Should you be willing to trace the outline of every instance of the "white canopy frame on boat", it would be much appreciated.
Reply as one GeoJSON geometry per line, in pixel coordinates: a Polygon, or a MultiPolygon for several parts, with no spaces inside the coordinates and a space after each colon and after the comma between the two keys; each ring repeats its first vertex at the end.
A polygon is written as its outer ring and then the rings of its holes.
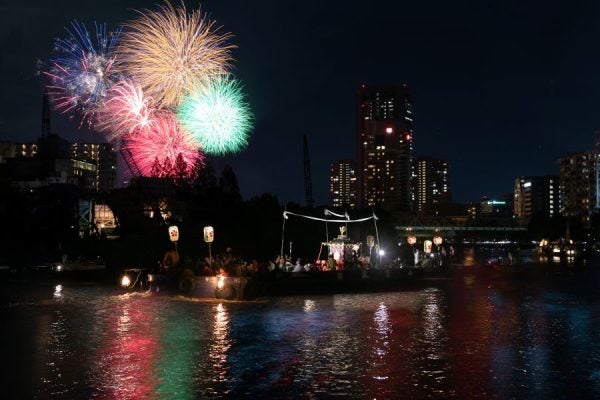
{"type": "Polygon", "coordinates": [[[379,245],[379,239],[377,223],[378,218],[375,214],[374,210],[372,211],[372,215],[368,217],[351,220],[347,212],[344,214],[337,214],[325,208],[325,217],[332,215],[342,219],[336,220],[316,217],[295,213],[287,211],[287,206],[283,213],[282,231],[281,244],[280,257],[283,257],[283,253],[285,234],[285,221],[291,216],[293,216],[326,223],[327,241],[329,241],[327,224],[330,222],[339,223],[345,223],[345,224],[363,222],[373,220],[376,234],[377,245],[379,245]]]}

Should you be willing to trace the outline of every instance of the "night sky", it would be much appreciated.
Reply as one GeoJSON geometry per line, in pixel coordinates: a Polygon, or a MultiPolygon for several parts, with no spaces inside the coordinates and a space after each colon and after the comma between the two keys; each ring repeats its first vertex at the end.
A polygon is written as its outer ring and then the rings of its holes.
{"type": "MultiPolygon", "coordinates": [[[[304,1],[272,0],[247,1],[207,0],[201,5],[225,30],[234,33],[235,74],[244,84],[256,120],[248,149],[236,156],[210,158],[219,171],[226,162],[234,167],[245,199],[269,191],[283,201],[304,202],[302,135],[308,134],[312,167],[313,190],[317,204],[326,204],[329,164],[335,160],[355,157],[355,101],[360,84],[407,84],[413,92],[415,119],[415,154],[449,159],[454,200],[464,202],[511,192],[514,178],[521,175],[558,174],[558,158],[565,153],[591,149],[594,131],[600,127],[600,1],[498,0],[474,1],[340,1],[336,0],[304,1]]],[[[92,28],[94,21],[107,22],[111,29],[135,16],[133,9],[154,8],[155,1],[115,0],[91,1],[72,0],[34,1],[0,0],[0,139],[32,141],[41,134],[41,92],[40,63],[49,60],[54,38],[65,36],[64,28],[75,18],[92,28]]],[[[93,134],[54,112],[52,116],[53,131],[69,139],[93,140],[93,134]]],[[[197,2],[186,1],[188,8],[198,6],[197,2]]]]}

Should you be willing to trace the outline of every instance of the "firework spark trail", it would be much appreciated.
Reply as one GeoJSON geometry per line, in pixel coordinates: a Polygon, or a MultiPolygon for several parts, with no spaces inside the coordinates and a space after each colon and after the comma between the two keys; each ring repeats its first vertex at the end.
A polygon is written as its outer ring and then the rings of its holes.
{"type": "Polygon", "coordinates": [[[153,99],[146,96],[138,85],[128,80],[124,80],[117,83],[110,88],[107,95],[107,99],[98,113],[96,129],[110,132],[111,140],[118,140],[123,136],[144,128],[155,123],[153,116],[157,112],[153,105],[153,99]]]}
{"type": "Polygon", "coordinates": [[[184,130],[190,133],[199,142],[206,153],[213,154],[222,154],[230,152],[237,152],[247,145],[247,138],[252,125],[252,115],[248,105],[245,101],[241,86],[236,80],[225,76],[221,76],[202,87],[198,88],[185,98],[178,110],[178,118],[184,130]]]}
{"type": "Polygon", "coordinates": [[[86,120],[91,126],[96,111],[101,104],[109,87],[118,79],[113,69],[114,59],[112,54],[121,30],[120,28],[115,32],[111,34],[107,31],[106,24],[95,24],[96,42],[95,46],[84,24],[74,20],[71,24],[71,29],[65,28],[68,34],[67,39],[55,39],[55,51],[56,57],[51,60],[51,69],[43,73],[50,78],[51,84],[47,86],[47,92],[53,100],[55,108],[63,113],[74,112],[80,112],[82,116],[81,124],[86,120]]]}
{"type": "Polygon", "coordinates": [[[139,83],[146,94],[154,98],[158,108],[175,108],[185,94],[218,74],[226,73],[232,60],[230,50],[236,46],[225,44],[232,34],[219,32],[219,28],[198,10],[188,13],[183,4],[176,9],[169,2],[157,11],[145,10],[139,13],[139,17],[128,24],[128,29],[123,35],[117,50],[119,61],[116,67],[139,83]]]}
{"type": "MultiPolygon", "coordinates": [[[[164,111],[156,114],[154,119],[155,123],[148,125],[144,128],[132,134],[128,134],[124,138],[126,148],[130,150],[133,158],[143,175],[150,176],[156,160],[163,165],[167,159],[175,170],[176,168],[176,159],[180,153],[186,165],[185,171],[188,176],[192,174],[198,165],[204,165],[204,156],[199,150],[199,146],[190,135],[180,130],[173,114],[164,111]]],[[[174,171],[170,174],[167,171],[167,175],[174,175],[174,171]]]]}

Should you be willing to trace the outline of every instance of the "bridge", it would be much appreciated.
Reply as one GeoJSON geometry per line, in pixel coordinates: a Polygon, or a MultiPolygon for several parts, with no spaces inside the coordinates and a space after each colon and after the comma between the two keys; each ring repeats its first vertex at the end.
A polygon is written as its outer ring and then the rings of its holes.
{"type": "Polygon", "coordinates": [[[474,219],[462,218],[458,219],[454,218],[434,217],[420,217],[406,220],[395,226],[396,231],[400,232],[411,232],[417,236],[426,236],[438,232],[453,235],[461,233],[464,234],[509,234],[522,233],[527,231],[526,227],[516,225],[512,218],[482,218],[474,219]]]}

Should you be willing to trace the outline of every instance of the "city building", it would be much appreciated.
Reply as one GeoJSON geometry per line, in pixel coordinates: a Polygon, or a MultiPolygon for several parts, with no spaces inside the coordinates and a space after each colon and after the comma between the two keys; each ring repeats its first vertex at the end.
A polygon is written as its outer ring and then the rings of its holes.
{"type": "Polygon", "coordinates": [[[5,160],[7,161],[3,173],[15,186],[25,190],[38,188],[55,184],[70,184],[86,190],[95,190],[96,170],[96,165],[88,162],[68,158],[54,159],[28,158],[18,157],[5,160]]]}
{"type": "Polygon", "coordinates": [[[575,217],[580,218],[584,226],[589,226],[591,216],[595,213],[597,200],[596,197],[596,171],[598,159],[598,155],[593,152],[579,152],[562,157],[559,162],[560,166],[560,214],[567,217],[575,217]]]}
{"type": "Polygon", "coordinates": [[[522,222],[527,222],[534,214],[540,214],[548,217],[552,217],[559,214],[560,204],[559,179],[558,176],[524,176],[515,179],[514,194],[514,215],[522,222]]]}
{"type": "Polygon", "coordinates": [[[357,107],[357,158],[358,204],[360,208],[373,207],[380,207],[392,213],[400,213],[412,211],[414,198],[413,189],[415,175],[413,169],[413,121],[412,98],[406,85],[386,86],[363,86],[359,89],[357,107]]]}
{"type": "Polygon", "coordinates": [[[115,188],[117,165],[117,155],[111,143],[96,143],[76,142],[71,145],[71,157],[75,159],[85,161],[97,165],[96,171],[97,175],[95,181],[95,188],[100,192],[107,192],[115,188]]]}
{"type": "Polygon", "coordinates": [[[343,160],[331,164],[330,169],[329,187],[330,203],[333,207],[347,208],[352,209],[357,207],[357,180],[356,175],[355,162],[351,160],[343,160]]]}
{"type": "Polygon", "coordinates": [[[444,160],[436,159],[429,157],[420,157],[416,163],[417,186],[416,193],[417,211],[427,214],[438,215],[440,211],[440,206],[446,205],[451,203],[451,194],[449,186],[449,177],[448,162],[444,160]]]}
{"type": "Polygon", "coordinates": [[[513,207],[514,209],[513,201],[514,193],[504,194],[495,199],[490,198],[487,196],[483,196],[479,202],[469,204],[467,213],[470,219],[485,220],[497,220],[512,221],[513,217],[513,207]]]}

